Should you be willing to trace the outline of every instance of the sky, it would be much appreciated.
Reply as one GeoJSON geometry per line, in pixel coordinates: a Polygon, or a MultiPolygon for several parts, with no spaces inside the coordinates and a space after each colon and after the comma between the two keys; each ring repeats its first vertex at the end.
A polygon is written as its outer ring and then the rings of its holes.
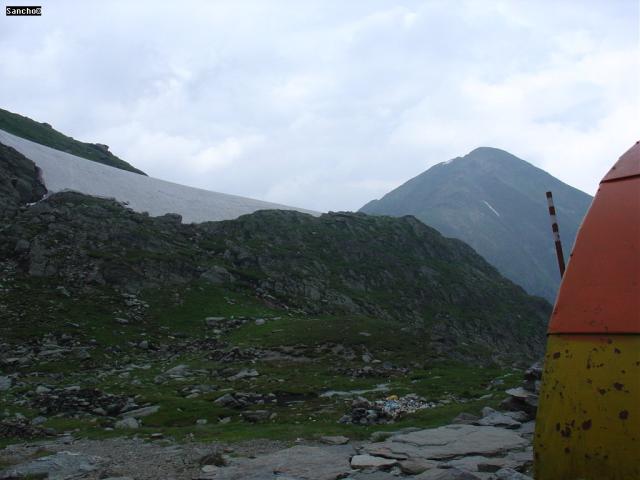
{"type": "Polygon", "coordinates": [[[42,17],[0,17],[0,107],[52,124],[57,129],[80,140],[109,144],[111,151],[152,176],[187,185],[322,211],[356,210],[437,163],[463,155],[481,145],[504,149],[591,195],[614,161],[640,137],[640,9],[638,0],[428,0],[420,1],[338,0],[259,0],[193,1],[42,0],[42,17]]]}

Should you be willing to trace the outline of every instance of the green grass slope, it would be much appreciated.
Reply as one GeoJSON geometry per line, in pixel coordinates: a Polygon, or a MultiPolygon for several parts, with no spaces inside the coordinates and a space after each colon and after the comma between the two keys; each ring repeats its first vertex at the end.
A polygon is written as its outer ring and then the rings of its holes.
{"type": "Polygon", "coordinates": [[[82,142],[67,136],[54,129],[48,124],[38,122],[24,116],[0,109],[0,129],[28,140],[102,164],[144,175],[147,175],[113,154],[104,148],[96,144],[82,142]]]}

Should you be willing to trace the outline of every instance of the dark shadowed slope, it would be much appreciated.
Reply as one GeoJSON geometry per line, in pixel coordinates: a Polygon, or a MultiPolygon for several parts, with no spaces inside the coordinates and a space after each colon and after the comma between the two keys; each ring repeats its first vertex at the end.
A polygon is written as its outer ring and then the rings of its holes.
{"type": "Polygon", "coordinates": [[[463,157],[438,164],[384,196],[365,205],[360,211],[369,214],[398,216],[410,214],[440,231],[443,235],[461,239],[472,246],[504,275],[522,286],[530,293],[542,296],[553,302],[559,282],[554,246],[551,236],[545,194],[547,190],[553,190],[566,257],[568,256],[579,226],[593,197],[564,183],[542,170],[502,150],[482,146],[463,157]]]}

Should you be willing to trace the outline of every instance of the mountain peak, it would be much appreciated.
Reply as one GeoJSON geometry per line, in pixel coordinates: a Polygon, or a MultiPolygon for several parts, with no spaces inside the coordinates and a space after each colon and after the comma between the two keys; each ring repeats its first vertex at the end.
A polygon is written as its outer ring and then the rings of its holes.
{"type": "Polygon", "coordinates": [[[528,291],[553,301],[559,282],[554,250],[550,236],[545,191],[554,191],[563,239],[569,252],[582,219],[591,201],[591,196],[565,184],[544,171],[504,150],[483,146],[475,149],[463,156],[438,164],[403,184],[380,199],[366,204],[360,211],[370,214],[398,216],[410,214],[438,230],[444,235],[465,241],[497,268],[504,275],[522,286],[528,291]]]}

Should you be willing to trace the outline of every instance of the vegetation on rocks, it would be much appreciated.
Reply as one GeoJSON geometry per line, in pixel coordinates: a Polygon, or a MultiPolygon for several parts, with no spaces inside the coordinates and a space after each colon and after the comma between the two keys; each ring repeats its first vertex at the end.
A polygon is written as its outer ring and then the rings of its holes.
{"type": "Polygon", "coordinates": [[[32,162],[4,148],[0,180],[4,215],[0,233],[0,423],[0,444],[65,432],[95,439],[134,435],[148,439],[239,441],[258,438],[288,440],[340,435],[355,439],[367,438],[372,432],[444,425],[463,411],[478,415],[484,406],[498,407],[505,389],[519,384],[520,369],[541,354],[549,305],[505,279],[466,244],[448,239],[409,216],[397,219],[335,212],[318,218],[295,212],[265,211],[224,222],[184,225],[175,214],[152,218],[112,201],[64,191],[33,203],[43,192],[32,162]],[[394,395],[411,411],[379,416],[374,422],[338,422],[355,407],[394,395]]]}
{"type": "Polygon", "coordinates": [[[0,109],[0,129],[20,137],[96,162],[140,174],[145,175],[145,173],[137,169],[125,161],[119,158],[109,151],[106,145],[81,142],[54,129],[49,124],[38,122],[24,116],[0,109]]]}

